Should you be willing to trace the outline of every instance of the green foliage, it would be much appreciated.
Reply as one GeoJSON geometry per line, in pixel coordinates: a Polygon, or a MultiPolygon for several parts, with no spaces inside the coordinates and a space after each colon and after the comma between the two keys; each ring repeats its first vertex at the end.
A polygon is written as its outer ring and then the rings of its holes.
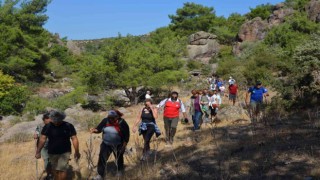
{"type": "Polygon", "coordinates": [[[203,64],[195,60],[190,60],[187,62],[187,66],[188,70],[191,70],[189,71],[194,70],[200,70],[202,65],[203,64]]]}
{"type": "Polygon", "coordinates": [[[300,11],[304,11],[305,7],[310,0],[286,0],[285,3],[288,7],[291,7],[296,10],[300,11]]]}
{"type": "Polygon", "coordinates": [[[47,107],[51,107],[52,105],[50,100],[36,96],[32,96],[28,101],[26,104],[26,106],[23,111],[26,113],[28,112],[34,115],[36,115],[45,112],[47,107]]]}
{"type": "Polygon", "coordinates": [[[266,4],[259,5],[254,8],[250,8],[250,13],[247,13],[246,16],[248,19],[254,19],[256,17],[260,17],[265,20],[266,19],[272,14],[273,5],[272,5],[268,3],[266,4]]]}
{"type": "Polygon", "coordinates": [[[0,72],[0,114],[4,115],[13,114],[18,114],[22,111],[23,105],[27,99],[28,93],[26,87],[20,85],[15,83],[14,79],[11,76],[3,74],[1,70],[0,72]]]}
{"type": "Polygon", "coordinates": [[[171,20],[170,28],[174,31],[183,36],[187,36],[198,31],[208,31],[210,26],[213,24],[215,17],[215,12],[213,7],[206,7],[202,5],[188,2],[183,4],[185,5],[181,8],[177,9],[176,14],[177,15],[168,15],[171,20]]]}
{"type": "Polygon", "coordinates": [[[88,56],[84,56],[82,62],[79,67],[79,72],[77,73],[80,79],[81,83],[87,87],[87,91],[90,93],[97,93],[104,89],[107,86],[111,84],[113,79],[116,75],[116,67],[113,63],[109,62],[101,56],[87,55],[88,56]]]}
{"type": "Polygon", "coordinates": [[[293,85],[295,88],[296,93],[297,91],[296,97],[297,101],[301,104],[311,107],[318,104],[320,99],[320,85],[319,87],[320,82],[319,78],[320,72],[320,35],[315,35],[311,40],[304,43],[297,47],[295,51],[293,56],[294,60],[295,68],[290,76],[291,82],[294,82],[293,85]]]}
{"type": "Polygon", "coordinates": [[[73,91],[69,93],[59,97],[55,100],[50,103],[52,103],[52,107],[63,110],[69,108],[73,105],[80,103],[80,104],[84,104],[86,103],[85,94],[85,88],[83,87],[79,87],[73,91]]]}
{"type": "Polygon", "coordinates": [[[67,47],[56,44],[53,44],[51,47],[49,52],[51,57],[53,57],[59,60],[62,64],[63,65],[70,65],[75,63],[74,58],[72,57],[70,52],[69,52],[67,47]]]}
{"type": "Polygon", "coordinates": [[[16,1],[5,1],[0,8],[0,69],[2,69],[4,73],[9,74],[21,81],[31,80],[35,80],[39,81],[45,68],[45,64],[48,60],[48,57],[45,51],[50,38],[49,33],[41,26],[47,21],[47,16],[43,14],[49,1],[47,0],[41,0],[25,1],[20,4],[20,8],[17,8],[18,0],[16,1]]]}

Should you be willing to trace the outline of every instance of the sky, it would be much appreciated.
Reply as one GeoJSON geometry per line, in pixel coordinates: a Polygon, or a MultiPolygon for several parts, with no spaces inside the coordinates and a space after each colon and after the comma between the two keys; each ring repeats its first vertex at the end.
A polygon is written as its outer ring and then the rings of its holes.
{"type": "Polygon", "coordinates": [[[76,40],[95,39],[111,37],[115,37],[119,34],[125,36],[129,34],[132,35],[142,35],[153,31],[161,27],[167,26],[171,23],[168,15],[175,15],[178,8],[182,8],[185,2],[192,2],[209,7],[214,7],[217,16],[222,16],[227,17],[232,13],[236,12],[242,14],[248,13],[250,11],[249,7],[253,8],[258,5],[267,3],[274,4],[285,1],[283,0],[192,0],[187,1],[183,0],[52,0],[52,2],[48,5],[46,14],[50,17],[44,27],[52,33],[58,33],[61,38],[66,37],[70,40],[76,40]]]}

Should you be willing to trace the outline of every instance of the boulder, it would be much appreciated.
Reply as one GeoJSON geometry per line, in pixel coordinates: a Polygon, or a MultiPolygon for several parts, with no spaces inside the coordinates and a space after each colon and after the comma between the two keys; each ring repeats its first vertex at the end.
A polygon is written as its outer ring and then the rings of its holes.
{"type": "Polygon", "coordinates": [[[320,0],[311,0],[306,6],[306,8],[305,8],[308,15],[308,18],[313,21],[318,22],[316,23],[320,22],[320,0]]]}
{"type": "Polygon", "coordinates": [[[246,124],[251,123],[251,121],[247,111],[241,107],[235,106],[228,106],[219,110],[216,116],[216,121],[220,123],[229,125],[234,124],[246,124]]]}
{"type": "Polygon", "coordinates": [[[81,54],[81,50],[77,45],[76,43],[73,42],[75,41],[69,40],[67,42],[67,47],[69,50],[70,51],[74,54],[76,55],[80,55],[81,54]]]}
{"type": "Polygon", "coordinates": [[[294,11],[294,9],[290,8],[285,8],[285,7],[284,3],[280,3],[274,6],[273,12],[268,19],[269,27],[275,26],[281,24],[279,23],[283,23],[285,21],[285,17],[292,15],[293,15],[294,11]]]}
{"type": "Polygon", "coordinates": [[[195,60],[199,60],[205,63],[208,63],[211,58],[212,57],[218,54],[219,50],[219,44],[217,40],[217,36],[203,31],[201,31],[196,33],[189,36],[189,45],[187,46],[189,57],[189,59],[195,60]]]}
{"type": "Polygon", "coordinates": [[[240,42],[247,41],[254,41],[261,40],[265,37],[267,29],[268,29],[268,24],[267,22],[262,20],[260,17],[257,17],[253,19],[249,21],[248,21],[242,25],[238,34],[238,39],[239,37],[240,42]]]}

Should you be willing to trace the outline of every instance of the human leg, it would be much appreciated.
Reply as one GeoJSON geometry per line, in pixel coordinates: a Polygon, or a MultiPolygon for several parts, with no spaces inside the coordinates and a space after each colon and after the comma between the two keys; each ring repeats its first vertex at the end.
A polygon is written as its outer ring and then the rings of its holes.
{"type": "Polygon", "coordinates": [[[49,156],[52,166],[53,171],[54,169],[54,178],[57,180],[66,180],[67,178],[67,171],[69,167],[69,161],[71,152],[66,152],[66,153],[60,154],[50,154],[49,156]]]}
{"type": "Polygon", "coordinates": [[[170,137],[169,140],[171,144],[173,143],[175,134],[176,134],[176,130],[179,120],[179,119],[177,116],[176,118],[172,118],[171,121],[170,133],[170,137]]]}
{"type": "Polygon", "coordinates": [[[155,129],[154,125],[148,124],[147,126],[147,130],[143,133],[144,145],[143,154],[148,153],[146,152],[150,151],[150,141],[155,131],[155,129]]]}
{"type": "Polygon", "coordinates": [[[124,157],[123,159],[124,152],[122,148],[124,146],[122,145],[123,144],[119,145],[113,149],[113,153],[115,157],[117,164],[117,172],[125,170],[124,169],[124,157]]]}
{"type": "Polygon", "coordinates": [[[107,161],[112,151],[112,147],[107,145],[106,144],[102,142],[100,146],[100,151],[99,156],[97,169],[98,173],[101,177],[104,177],[105,176],[106,168],[107,161]]]}
{"type": "Polygon", "coordinates": [[[171,129],[172,120],[169,118],[164,117],[164,125],[166,136],[166,142],[168,143],[170,141],[171,129]]]}
{"type": "Polygon", "coordinates": [[[201,115],[202,117],[202,112],[200,111],[195,111],[195,117],[194,130],[195,130],[199,129],[200,121],[201,115]]]}

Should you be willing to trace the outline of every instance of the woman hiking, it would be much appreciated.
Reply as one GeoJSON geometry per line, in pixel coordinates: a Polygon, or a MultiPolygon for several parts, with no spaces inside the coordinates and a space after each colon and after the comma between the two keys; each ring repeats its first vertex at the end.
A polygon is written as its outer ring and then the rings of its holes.
{"type": "Polygon", "coordinates": [[[151,99],[146,99],[145,102],[145,107],[142,108],[139,113],[137,117],[137,119],[134,125],[132,130],[134,134],[137,130],[137,125],[141,122],[140,126],[139,127],[139,135],[143,134],[144,143],[143,154],[140,160],[144,161],[151,152],[150,149],[150,141],[154,133],[156,134],[156,137],[160,136],[161,134],[160,130],[156,124],[155,118],[156,120],[158,116],[158,112],[156,107],[152,106],[152,104],[151,99]]]}
{"type": "Polygon", "coordinates": [[[102,137],[103,140],[100,146],[100,150],[98,164],[97,168],[98,174],[94,179],[97,180],[102,180],[106,174],[106,167],[109,156],[113,153],[116,159],[117,171],[116,176],[122,176],[124,168],[124,161],[123,157],[125,150],[127,144],[130,136],[129,127],[125,120],[122,118],[123,114],[117,110],[110,110],[107,117],[102,120],[99,125],[95,128],[91,128],[90,131],[92,133],[99,133],[103,132],[102,137]]]}

